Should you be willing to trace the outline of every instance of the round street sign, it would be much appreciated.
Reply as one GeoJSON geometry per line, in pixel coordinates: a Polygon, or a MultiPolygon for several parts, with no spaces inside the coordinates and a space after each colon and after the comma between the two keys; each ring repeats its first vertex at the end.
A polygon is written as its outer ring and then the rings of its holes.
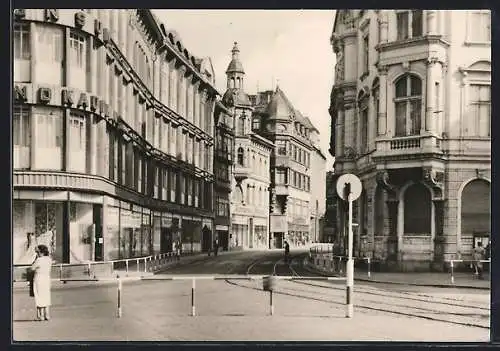
{"type": "Polygon", "coordinates": [[[350,189],[351,193],[350,200],[353,201],[357,199],[360,195],[362,190],[362,185],[360,179],[356,175],[352,174],[344,174],[339,177],[337,181],[336,188],[338,195],[345,201],[349,200],[345,197],[344,191],[346,184],[350,184],[350,189]]]}

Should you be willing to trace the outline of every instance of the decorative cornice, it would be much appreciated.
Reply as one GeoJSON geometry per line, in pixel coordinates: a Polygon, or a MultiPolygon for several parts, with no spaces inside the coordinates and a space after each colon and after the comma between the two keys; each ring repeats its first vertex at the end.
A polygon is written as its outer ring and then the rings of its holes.
{"type": "Polygon", "coordinates": [[[443,198],[443,191],[444,183],[443,185],[444,177],[444,171],[438,171],[431,167],[423,167],[422,171],[423,177],[423,182],[429,186],[433,191],[433,200],[439,200],[443,198]]]}

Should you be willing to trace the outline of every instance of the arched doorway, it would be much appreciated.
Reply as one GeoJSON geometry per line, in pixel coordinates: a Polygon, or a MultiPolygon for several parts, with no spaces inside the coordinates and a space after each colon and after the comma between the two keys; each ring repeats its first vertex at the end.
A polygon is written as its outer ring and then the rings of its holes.
{"type": "Polygon", "coordinates": [[[478,242],[482,242],[483,248],[489,243],[491,230],[490,186],[488,181],[480,179],[476,179],[469,182],[463,189],[461,199],[461,230],[462,246],[467,252],[476,247],[478,242]]]}

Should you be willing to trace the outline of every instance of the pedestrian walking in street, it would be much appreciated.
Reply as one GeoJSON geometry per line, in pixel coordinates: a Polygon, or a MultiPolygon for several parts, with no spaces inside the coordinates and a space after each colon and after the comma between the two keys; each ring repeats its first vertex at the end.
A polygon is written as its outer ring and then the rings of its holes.
{"type": "Polygon", "coordinates": [[[39,321],[45,320],[46,321],[50,320],[49,308],[51,304],[51,278],[50,276],[51,272],[52,260],[49,255],[48,247],[44,245],[38,245],[36,249],[37,257],[30,270],[33,272],[33,292],[37,313],[36,320],[39,321]]]}
{"type": "Polygon", "coordinates": [[[483,264],[480,260],[484,260],[485,252],[481,242],[478,242],[476,247],[474,248],[473,255],[475,274],[479,279],[483,279],[483,264]]]}
{"type": "Polygon", "coordinates": [[[181,252],[181,243],[179,239],[177,239],[175,243],[175,252],[177,260],[178,261],[180,260],[181,252]]]}
{"type": "Polygon", "coordinates": [[[288,263],[289,259],[290,247],[287,241],[284,241],[285,258],[285,263],[288,263]]]}
{"type": "Polygon", "coordinates": [[[217,256],[218,252],[218,248],[219,244],[218,239],[217,237],[214,241],[214,249],[213,247],[214,251],[214,256],[217,256]]]}

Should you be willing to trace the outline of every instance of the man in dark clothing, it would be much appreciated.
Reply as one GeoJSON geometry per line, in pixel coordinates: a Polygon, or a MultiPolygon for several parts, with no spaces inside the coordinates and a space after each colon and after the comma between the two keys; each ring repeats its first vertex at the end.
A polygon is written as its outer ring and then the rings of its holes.
{"type": "Polygon", "coordinates": [[[289,255],[290,249],[289,245],[287,241],[284,242],[285,256],[285,263],[288,263],[289,259],[289,255]]]}
{"type": "Polygon", "coordinates": [[[217,256],[218,252],[218,248],[219,244],[218,242],[218,238],[217,237],[214,241],[214,249],[213,247],[214,252],[214,256],[217,256]]]}

